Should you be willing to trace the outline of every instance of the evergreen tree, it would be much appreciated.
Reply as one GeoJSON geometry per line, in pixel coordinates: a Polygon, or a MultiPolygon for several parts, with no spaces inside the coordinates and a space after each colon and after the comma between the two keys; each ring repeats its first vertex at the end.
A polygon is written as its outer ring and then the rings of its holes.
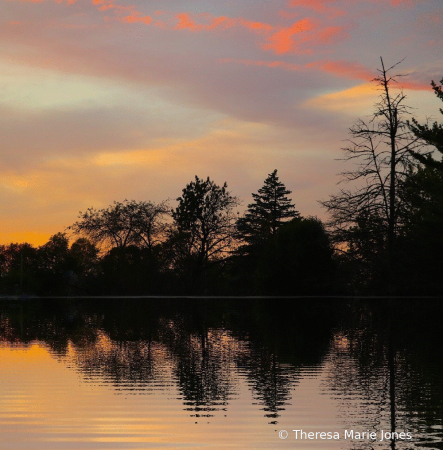
{"type": "MultiPolygon", "coordinates": [[[[416,120],[412,119],[412,124],[408,123],[411,130],[426,146],[437,152],[422,155],[415,152],[413,154],[423,165],[409,175],[402,186],[402,191],[407,207],[405,217],[405,229],[402,237],[401,274],[401,285],[404,292],[409,294],[414,293],[425,295],[441,295],[443,291],[443,284],[441,274],[441,267],[443,267],[443,159],[437,157],[443,154],[443,123],[434,122],[421,125],[416,120]]],[[[443,77],[439,85],[431,81],[432,87],[437,97],[443,101],[443,77]]],[[[439,110],[443,115],[443,109],[439,110]]]]}
{"type": "MultiPolygon", "coordinates": [[[[443,124],[436,121],[433,122],[431,127],[427,124],[421,125],[414,119],[412,119],[412,124],[408,123],[409,126],[412,132],[427,145],[435,147],[439,152],[443,154],[443,124]]],[[[427,166],[443,171],[443,160],[436,160],[430,155],[422,155],[415,152],[411,153],[422,163],[427,166]]],[[[433,80],[431,83],[433,90],[438,98],[443,101],[443,77],[439,86],[433,80]]],[[[443,114],[443,109],[440,109],[440,113],[443,114]]]]}
{"type": "Polygon", "coordinates": [[[274,170],[266,179],[262,188],[259,189],[257,193],[252,194],[254,202],[248,205],[248,208],[244,216],[238,220],[237,225],[241,237],[249,246],[258,245],[265,243],[276,233],[279,228],[287,219],[291,219],[299,216],[299,212],[295,210],[295,206],[287,195],[291,193],[279,179],[277,175],[277,170],[274,170]]]}

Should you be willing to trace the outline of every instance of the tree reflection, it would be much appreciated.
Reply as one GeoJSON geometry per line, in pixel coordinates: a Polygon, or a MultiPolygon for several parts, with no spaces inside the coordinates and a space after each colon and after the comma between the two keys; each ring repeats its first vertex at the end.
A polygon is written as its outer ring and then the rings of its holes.
{"type": "Polygon", "coordinates": [[[254,398],[265,412],[265,417],[272,419],[269,423],[277,423],[276,419],[280,416],[281,413],[289,403],[292,397],[292,392],[298,382],[299,373],[299,369],[288,364],[281,364],[277,359],[276,355],[271,353],[266,348],[257,348],[244,355],[244,358],[239,361],[239,365],[246,374],[254,398]]]}
{"type": "Polygon", "coordinates": [[[187,410],[192,412],[195,417],[210,417],[216,411],[220,409],[225,410],[229,402],[235,396],[236,380],[233,363],[234,353],[242,350],[238,343],[226,330],[211,328],[203,330],[199,334],[188,333],[180,324],[170,321],[164,329],[164,338],[169,351],[174,355],[176,364],[173,369],[187,410]]]}
{"type": "MultiPolygon", "coordinates": [[[[442,369],[442,333],[439,327],[434,327],[441,311],[441,305],[428,301],[425,307],[417,302],[399,301],[390,300],[382,303],[358,304],[354,307],[347,323],[335,334],[329,359],[330,369],[327,388],[340,403],[342,416],[347,428],[361,429],[380,432],[412,432],[414,441],[433,448],[436,442],[441,442],[442,434],[441,430],[443,414],[443,391],[441,383],[442,369]]],[[[386,441],[380,442],[354,442],[355,447],[363,448],[386,447],[386,441]]],[[[411,445],[411,441],[403,441],[391,439],[389,444],[391,448],[404,448],[411,445]]]]}
{"type": "Polygon", "coordinates": [[[273,302],[245,302],[241,304],[222,300],[216,304],[203,300],[181,303],[170,300],[154,301],[84,301],[73,302],[23,302],[18,309],[12,304],[2,304],[1,335],[8,343],[16,342],[27,345],[35,341],[46,343],[54,356],[81,372],[86,381],[111,385],[118,391],[146,393],[154,389],[164,390],[173,385],[177,387],[186,411],[196,419],[210,417],[219,411],[227,411],[229,405],[238,394],[242,380],[246,380],[254,400],[270,422],[274,424],[291,400],[300,375],[300,366],[320,364],[326,353],[330,337],[331,322],[322,320],[322,316],[330,316],[329,311],[315,313],[315,306],[280,304],[273,302]],[[285,314],[279,314],[284,306],[285,314]]]}

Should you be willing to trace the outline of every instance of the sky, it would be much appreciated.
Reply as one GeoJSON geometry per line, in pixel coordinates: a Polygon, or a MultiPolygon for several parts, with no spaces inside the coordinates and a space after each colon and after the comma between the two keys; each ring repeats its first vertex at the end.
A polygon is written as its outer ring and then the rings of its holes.
{"type": "Polygon", "coordinates": [[[407,100],[417,119],[437,118],[440,105],[429,85],[443,77],[443,0],[75,0],[0,0],[0,244],[25,241],[41,246],[52,234],[66,230],[87,207],[102,208],[123,199],[159,202],[168,198],[172,207],[184,187],[197,176],[222,184],[225,180],[231,193],[241,198],[243,210],[269,174],[276,168],[281,181],[292,191],[291,197],[302,216],[328,217],[318,202],[335,193],[344,162],[338,161],[350,128],[357,119],[370,116],[379,94],[373,81],[382,57],[387,67],[405,59],[397,68],[407,100]]]}

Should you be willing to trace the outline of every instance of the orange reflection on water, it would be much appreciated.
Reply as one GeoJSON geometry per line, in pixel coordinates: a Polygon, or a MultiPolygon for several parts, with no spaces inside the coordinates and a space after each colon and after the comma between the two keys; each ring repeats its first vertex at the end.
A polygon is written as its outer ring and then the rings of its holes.
{"type": "MultiPolygon", "coordinates": [[[[165,345],[157,342],[129,341],[124,344],[111,340],[109,335],[99,330],[93,339],[78,344],[69,340],[64,352],[56,352],[47,345],[36,341],[21,345],[2,343],[0,347],[0,424],[1,448],[51,450],[136,449],[215,448],[220,449],[293,448],[294,441],[281,442],[278,438],[278,430],[314,424],[322,429],[333,429],[336,423],[333,419],[335,411],[333,403],[321,394],[321,385],[324,381],[321,367],[303,367],[303,377],[285,365],[275,366],[277,374],[292,373],[293,378],[288,385],[287,400],[279,399],[278,394],[257,385],[251,377],[248,358],[262,358],[266,368],[267,360],[262,354],[251,356],[252,350],[242,341],[234,338],[224,330],[208,329],[204,339],[192,335],[188,341],[189,352],[180,346],[180,339],[171,332],[178,328],[171,321],[170,345],[182,355],[179,361],[165,345]],[[202,380],[212,387],[194,400],[183,389],[183,384],[196,382],[192,378],[177,380],[187,376],[180,368],[182,364],[188,364],[201,373],[202,380]],[[152,359],[152,380],[121,378],[133,375],[138,358],[152,359]],[[277,394],[276,411],[269,409],[266,397],[277,394]],[[217,370],[218,386],[212,386],[209,379],[214,375],[217,370]],[[278,423],[272,423],[279,414],[278,423]],[[215,397],[211,401],[206,396],[215,397]]],[[[322,448],[322,442],[299,442],[298,448],[322,448]]],[[[338,445],[334,441],[328,448],[338,445]]]]}

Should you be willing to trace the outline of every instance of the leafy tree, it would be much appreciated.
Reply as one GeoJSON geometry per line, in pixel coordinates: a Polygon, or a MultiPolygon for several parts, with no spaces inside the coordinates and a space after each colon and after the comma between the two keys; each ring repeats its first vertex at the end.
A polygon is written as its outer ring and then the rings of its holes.
{"type": "Polygon", "coordinates": [[[37,249],[28,243],[11,243],[7,245],[0,245],[0,290],[6,293],[16,292],[19,293],[36,291],[37,286],[36,273],[38,269],[37,264],[37,249]]]}
{"type": "Polygon", "coordinates": [[[37,250],[31,244],[27,243],[17,244],[19,243],[12,243],[7,245],[0,245],[0,276],[1,276],[15,270],[19,271],[21,266],[25,265],[30,267],[35,263],[37,250]]]}
{"type": "Polygon", "coordinates": [[[98,258],[98,254],[99,250],[91,241],[86,238],[79,238],[71,244],[69,253],[69,257],[73,260],[75,265],[79,270],[86,271],[90,271],[94,267],[96,263],[98,258]]]}
{"type": "Polygon", "coordinates": [[[179,203],[172,215],[174,220],[175,232],[171,238],[176,255],[180,258],[181,262],[176,260],[176,265],[193,266],[195,275],[207,266],[207,262],[219,260],[231,251],[234,244],[235,232],[235,217],[233,210],[239,203],[238,199],[229,193],[226,182],[221,187],[208,178],[204,180],[195,175],[195,180],[186,185],[182,192],[182,196],[177,199],[179,203]]]}
{"type": "MultiPolygon", "coordinates": [[[[410,152],[420,153],[421,144],[418,138],[411,133],[406,118],[410,111],[404,102],[407,96],[401,91],[393,92],[392,87],[401,75],[391,74],[398,63],[386,69],[382,59],[378,77],[374,79],[381,92],[379,101],[375,106],[375,111],[369,122],[359,119],[355,125],[350,128],[350,145],[343,149],[345,153],[344,161],[355,164],[355,168],[342,173],[342,180],[354,185],[348,189],[342,189],[338,194],[331,196],[329,200],[320,202],[332,216],[329,224],[335,241],[341,248],[359,250],[355,243],[355,236],[362,236],[359,229],[362,222],[376,229],[384,243],[378,261],[385,262],[384,268],[388,275],[388,285],[392,282],[395,270],[395,247],[396,239],[404,225],[404,215],[405,207],[401,194],[401,186],[416,163],[410,152]]],[[[364,273],[364,278],[371,277],[371,273],[364,273]]],[[[380,249],[373,248],[372,251],[376,252],[380,249]]],[[[365,257],[362,253],[358,257],[365,257]]]]}
{"type": "Polygon", "coordinates": [[[79,288],[85,291],[89,290],[97,279],[99,264],[99,249],[89,239],[81,237],[72,243],[70,248],[68,257],[70,269],[72,272],[72,277],[71,281],[79,288]]]}
{"type": "Polygon", "coordinates": [[[37,254],[38,262],[38,277],[40,285],[40,293],[49,294],[64,294],[70,292],[70,288],[73,282],[71,277],[75,274],[72,270],[72,264],[69,258],[69,241],[65,233],[57,233],[49,238],[48,242],[38,248],[37,254]]]}
{"type": "Polygon", "coordinates": [[[40,264],[40,269],[53,272],[54,273],[62,273],[67,267],[67,262],[69,251],[69,241],[65,233],[57,233],[50,237],[47,243],[39,247],[38,252],[40,264]]]}
{"type": "Polygon", "coordinates": [[[254,202],[248,205],[247,211],[244,216],[238,220],[237,225],[241,237],[246,241],[249,246],[254,245],[261,245],[270,239],[287,219],[291,219],[299,216],[299,212],[295,210],[295,206],[287,196],[291,193],[279,179],[277,175],[277,170],[274,170],[266,179],[263,186],[257,192],[252,194],[254,202]]]}
{"type": "Polygon", "coordinates": [[[333,250],[329,237],[321,221],[316,218],[296,218],[282,225],[273,237],[269,240],[259,261],[256,279],[260,294],[275,295],[306,295],[332,293],[334,288],[333,283],[334,273],[333,250]]]}
{"type": "Polygon", "coordinates": [[[232,247],[234,233],[233,229],[234,219],[233,208],[239,204],[238,199],[229,193],[226,182],[221,186],[216,185],[208,176],[205,181],[195,176],[195,181],[189,183],[183,190],[182,196],[177,199],[179,203],[172,215],[178,230],[188,236],[190,253],[196,254],[201,261],[207,261],[224,253],[232,247]]]}
{"type": "Polygon", "coordinates": [[[157,204],[150,202],[139,202],[126,200],[122,202],[115,202],[107,208],[98,210],[90,207],[85,213],[80,212],[79,217],[80,220],[76,222],[69,228],[78,234],[88,237],[93,243],[102,245],[106,248],[116,248],[123,249],[131,245],[135,245],[147,248],[151,251],[155,245],[160,243],[164,237],[166,225],[163,218],[168,215],[169,211],[167,204],[164,202],[157,204]]]}

